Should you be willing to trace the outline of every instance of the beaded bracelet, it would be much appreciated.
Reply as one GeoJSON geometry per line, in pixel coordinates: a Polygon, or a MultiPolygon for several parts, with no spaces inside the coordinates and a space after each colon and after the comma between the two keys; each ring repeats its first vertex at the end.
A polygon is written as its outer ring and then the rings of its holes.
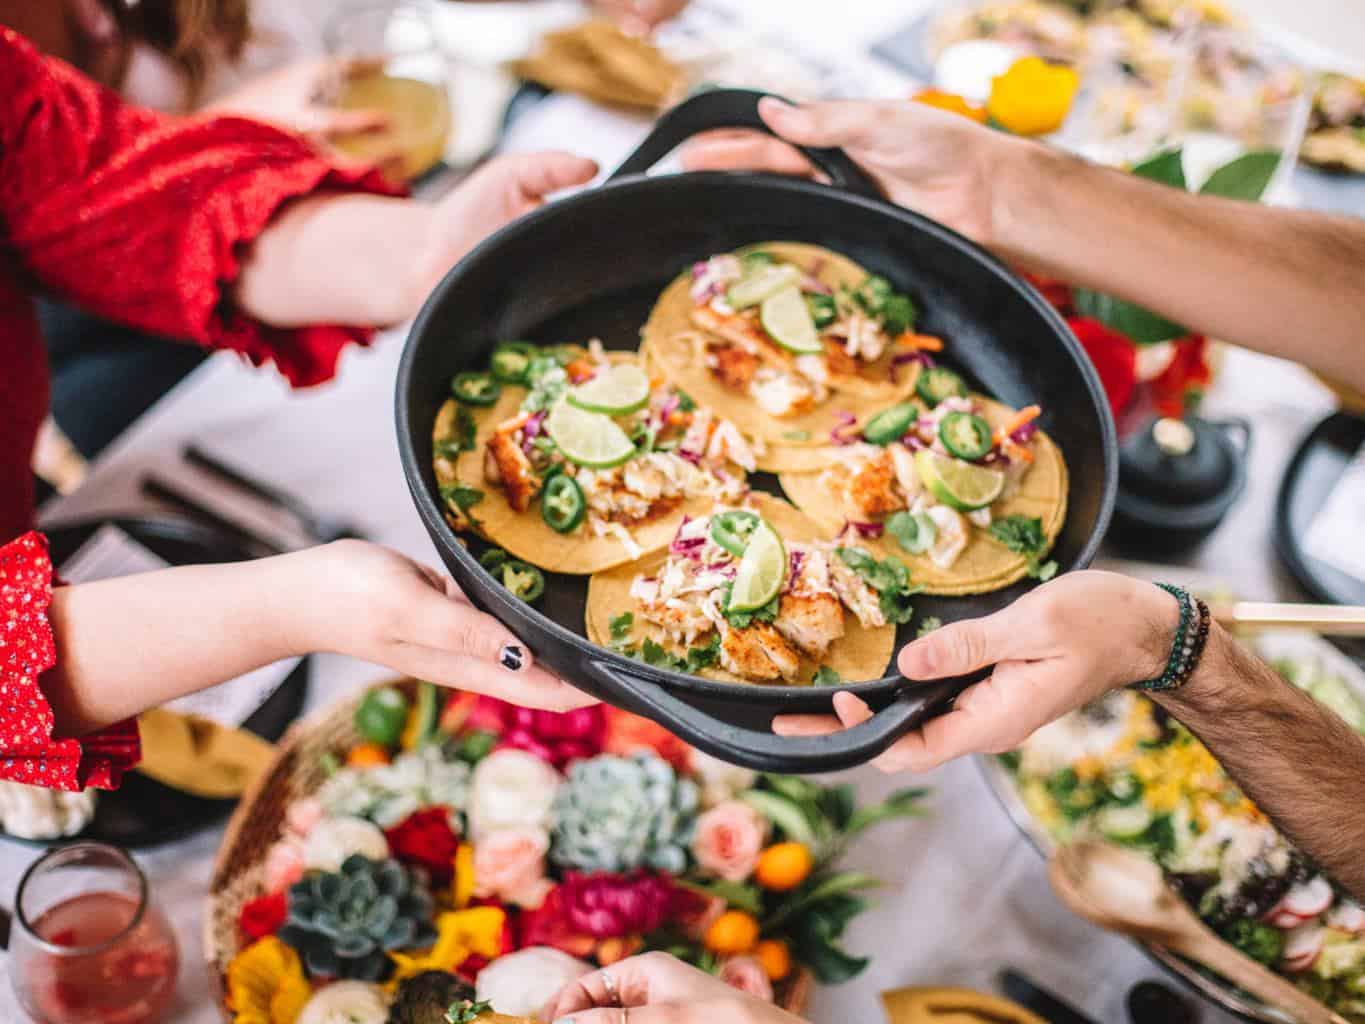
{"type": "Polygon", "coordinates": [[[1210,609],[1203,600],[1196,598],[1183,588],[1165,583],[1155,584],[1174,596],[1179,604],[1180,617],[1165,668],[1160,676],[1132,684],[1133,689],[1149,692],[1169,691],[1182,687],[1196,669],[1206,644],[1211,621],[1210,609]]]}

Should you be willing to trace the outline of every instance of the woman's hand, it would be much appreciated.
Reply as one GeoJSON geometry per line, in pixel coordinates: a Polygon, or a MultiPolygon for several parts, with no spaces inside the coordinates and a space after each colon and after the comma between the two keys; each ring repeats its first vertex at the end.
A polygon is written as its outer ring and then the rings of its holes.
{"type": "MultiPolygon", "coordinates": [[[[961,755],[983,752],[998,753],[1015,748],[1038,728],[1115,688],[1162,674],[1180,618],[1176,598],[1150,583],[1107,572],[1089,571],[1068,574],[1037,588],[998,613],[945,625],[902,649],[897,668],[909,679],[925,681],[960,675],[994,665],[991,676],[967,689],[950,711],[900,740],[874,762],[884,770],[924,772],[961,755]]],[[[838,719],[821,716],[785,716],[774,721],[779,735],[816,735],[853,727],[872,716],[866,704],[847,692],[833,698],[838,719]]]]}
{"type": "Polygon", "coordinates": [[[387,548],[361,541],[345,540],[284,557],[298,560],[293,569],[297,597],[295,648],[301,651],[327,650],[382,664],[400,673],[449,686],[495,696],[525,706],[563,711],[597,702],[533,663],[529,649],[496,619],[474,607],[449,577],[387,548]]]}
{"type": "Polygon", "coordinates": [[[806,146],[842,148],[870,174],[891,200],[928,216],[985,245],[991,244],[1002,211],[996,209],[992,178],[1011,173],[1002,165],[1033,149],[1032,145],[985,128],[961,116],[905,100],[820,102],[795,107],[768,96],[759,102],[759,114],[780,139],[749,131],[723,131],[704,136],[685,147],[681,158],[688,169],[747,169],[813,177],[814,168],[790,143],[806,146]]]}
{"type": "Polygon", "coordinates": [[[661,952],[653,952],[618,962],[608,968],[585,975],[562,990],[540,1013],[543,1020],[562,1024],[638,1024],[801,1024],[799,1019],[771,1004],[740,992],[721,981],[661,952]]]}
{"type": "Polygon", "coordinates": [[[493,231],[540,205],[550,193],[590,181],[597,169],[595,162],[562,151],[502,156],[488,161],[436,205],[369,195],[318,195],[297,201],[284,208],[250,248],[233,291],[236,301],[246,313],[276,327],[297,327],[321,322],[380,327],[402,322],[414,315],[433,287],[455,263],[493,231]]]}

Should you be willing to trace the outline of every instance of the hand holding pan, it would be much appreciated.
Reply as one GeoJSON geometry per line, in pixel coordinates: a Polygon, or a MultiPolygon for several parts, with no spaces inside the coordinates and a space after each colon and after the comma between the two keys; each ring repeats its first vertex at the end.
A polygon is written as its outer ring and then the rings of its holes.
{"type": "MultiPolygon", "coordinates": [[[[397,379],[396,409],[400,454],[415,505],[442,558],[471,600],[500,619],[531,646],[538,661],[586,691],[655,720],[706,752],[742,765],[783,772],[829,771],[866,762],[950,703],[985,670],[931,683],[909,683],[897,674],[844,686],[877,713],[858,727],[828,736],[782,737],[769,732],[775,714],[831,714],[834,687],[736,685],[645,665],[583,638],[586,578],[551,574],[537,608],[518,601],[484,570],[445,520],[432,465],[432,426],[454,373],[481,368],[499,338],[531,338],[542,344],[577,343],[598,335],[608,348],[633,349],[658,293],[688,262],[766,239],[789,239],[827,246],[886,276],[917,300],[923,330],[948,339],[951,363],[978,389],[1016,407],[1039,402],[1047,412],[1043,427],[1064,451],[1071,478],[1067,517],[1051,554],[1065,571],[1088,565],[1109,522],[1118,477],[1113,421],[1097,374],[1063,321],[1036,292],[983,250],[932,220],[886,202],[858,166],[838,150],[806,150],[806,155],[833,184],[753,173],[702,172],[650,177],[643,172],[693,134],[720,128],[767,130],[757,112],[758,91],[718,90],[697,95],[663,116],[651,134],[604,185],[546,205],[487,239],[452,269],[425,304],[409,335],[397,379]]],[[[984,616],[1008,606],[1035,584],[1025,580],[999,591],[965,597],[918,597],[915,611],[947,621],[984,616]]],[[[914,638],[908,625],[896,637],[900,646],[914,638]]]]}

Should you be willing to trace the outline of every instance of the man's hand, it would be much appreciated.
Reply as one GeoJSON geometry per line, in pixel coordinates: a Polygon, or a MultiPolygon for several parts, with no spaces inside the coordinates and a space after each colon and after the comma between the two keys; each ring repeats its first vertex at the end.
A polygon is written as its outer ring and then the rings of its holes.
{"type": "Polygon", "coordinates": [[[924,214],[981,243],[990,244],[994,220],[992,182],[1017,150],[1030,146],[957,115],[906,100],[823,102],[794,107],[770,97],[759,101],[760,116],[780,138],[744,131],[716,132],[700,138],[686,147],[681,158],[688,169],[749,169],[803,176],[813,176],[813,168],[791,144],[842,148],[869,172],[892,201],[924,214]]]}
{"type": "MultiPolygon", "coordinates": [[[[875,762],[884,770],[923,772],[964,754],[1013,750],[1039,727],[1117,687],[1160,675],[1180,620],[1178,604],[1172,596],[1149,583],[1106,572],[1088,571],[1065,575],[1034,590],[1000,612],[981,618],[950,623],[905,647],[898,658],[898,669],[909,679],[921,681],[957,676],[994,665],[991,676],[966,690],[951,711],[897,742],[875,762]]],[[[834,696],[838,720],[821,716],[786,716],[775,720],[774,730],[783,735],[816,735],[854,726],[872,716],[866,705],[850,693],[834,696]]]]}

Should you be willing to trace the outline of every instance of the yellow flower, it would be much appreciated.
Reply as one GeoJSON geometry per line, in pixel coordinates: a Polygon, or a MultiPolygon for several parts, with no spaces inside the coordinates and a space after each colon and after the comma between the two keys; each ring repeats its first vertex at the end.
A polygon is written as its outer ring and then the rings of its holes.
{"type": "Polygon", "coordinates": [[[1004,129],[1017,135],[1030,136],[1044,135],[1058,130],[1065,120],[1079,87],[1079,76],[1072,67],[1051,64],[1038,57],[1025,57],[1014,62],[1004,74],[994,78],[987,104],[987,110],[991,118],[1004,129]]]}
{"type": "Polygon", "coordinates": [[[437,916],[435,923],[438,935],[436,943],[426,952],[411,955],[395,952],[388,953],[397,968],[387,987],[391,990],[401,981],[427,970],[453,971],[470,956],[475,954],[491,959],[501,954],[505,911],[496,907],[477,907],[469,909],[444,912],[437,916]]]}
{"type": "Polygon", "coordinates": [[[454,861],[454,868],[452,886],[452,903],[457,910],[467,907],[472,897],[475,879],[472,843],[463,843],[458,846],[454,861]]]}
{"type": "Polygon", "coordinates": [[[312,989],[303,972],[302,964],[294,950],[274,936],[267,936],[239,952],[227,966],[227,999],[229,1007],[234,1013],[234,1024],[293,1024],[312,994],[312,989]]]}
{"type": "Polygon", "coordinates": [[[916,93],[911,99],[916,102],[952,113],[958,114],[980,123],[985,123],[987,116],[985,108],[971,102],[960,95],[932,88],[925,88],[916,93]]]}

